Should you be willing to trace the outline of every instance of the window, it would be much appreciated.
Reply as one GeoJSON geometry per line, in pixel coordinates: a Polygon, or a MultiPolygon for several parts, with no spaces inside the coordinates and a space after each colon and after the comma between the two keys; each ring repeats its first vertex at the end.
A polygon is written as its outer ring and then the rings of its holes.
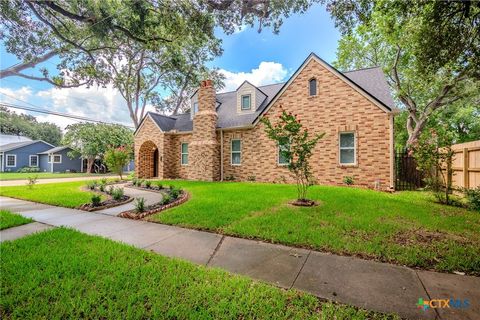
{"type": "Polygon", "coordinates": [[[181,164],[184,165],[188,165],[188,143],[182,143],[181,146],[181,164]]]}
{"type": "Polygon", "coordinates": [[[241,140],[237,139],[233,140],[231,140],[231,164],[234,165],[240,165],[241,163],[241,140]]]}
{"type": "Polygon", "coordinates": [[[242,95],[241,98],[241,110],[250,110],[251,108],[251,95],[249,94],[247,95],[242,95]]]}
{"type": "Polygon", "coordinates": [[[289,159],[285,152],[289,150],[289,145],[287,144],[279,144],[278,147],[278,164],[281,165],[288,165],[289,163],[289,159]]]}
{"type": "MultiPolygon", "coordinates": [[[[60,155],[53,155],[53,163],[61,163],[62,161],[62,156],[60,155]]],[[[51,157],[51,155],[49,155],[48,158],[48,163],[51,163],[52,162],[51,157]]]]}
{"type": "Polygon", "coordinates": [[[355,136],[354,132],[343,132],[345,133],[340,133],[340,164],[344,164],[351,165],[355,164],[356,153],[355,146],[355,136]]]}
{"type": "Polygon", "coordinates": [[[313,79],[309,80],[309,92],[310,96],[314,96],[317,95],[317,83],[316,79],[313,79]]]}
{"type": "Polygon", "coordinates": [[[6,156],[6,167],[16,167],[16,155],[8,154],[6,156]]]}
{"type": "Polygon", "coordinates": [[[32,167],[38,167],[38,155],[30,155],[29,158],[29,166],[32,167]]]}
{"type": "Polygon", "coordinates": [[[194,102],[193,107],[193,114],[196,114],[198,111],[198,105],[199,107],[198,102],[194,102]]]}

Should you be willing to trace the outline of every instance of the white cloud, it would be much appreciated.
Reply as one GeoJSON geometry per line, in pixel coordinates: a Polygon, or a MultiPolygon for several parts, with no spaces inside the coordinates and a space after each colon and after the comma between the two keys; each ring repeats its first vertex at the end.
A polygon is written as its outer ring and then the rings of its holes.
{"type": "Polygon", "coordinates": [[[279,63],[273,62],[266,62],[264,61],[259,64],[258,68],[253,69],[249,72],[239,72],[237,73],[222,69],[219,71],[224,74],[226,78],[224,82],[225,86],[222,92],[233,91],[235,90],[246,80],[257,86],[281,82],[284,80],[288,73],[287,69],[283,65],[279,63]]]}
{"type": "MultiPolygon", "coordinates": [[[[6,103],[14,104],[21,105],[25,104],[21,101],[28,101],[32,95],[32,89],[24,86],[19,89],[13,89],[5,87],[0,87],[0,101],[6,103]]],[[[9,110],[24,114],[28,112],[24,110],[14,108],[8,108],[9,110]]]]}

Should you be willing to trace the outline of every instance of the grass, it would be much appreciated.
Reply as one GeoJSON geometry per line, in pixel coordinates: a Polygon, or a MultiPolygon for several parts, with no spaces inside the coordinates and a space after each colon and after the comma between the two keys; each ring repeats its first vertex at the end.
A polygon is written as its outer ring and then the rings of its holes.
{"type": "Polygon", "coordinates": [[[2,294],[0,316],[4,319],[77,319],[81,318],[98,319],[319,319],[399,319],[395,316],[390,316],[326,302],[321,302],[313,296],[293,290],[284,290],[216,269],[209,269],[182,261],[168,258],[98,237],[90,236],[68,229],[61,228],[37,234],[14,241],[0,244],[2,255],[0,267],[0,282],[2,294]]]}
{"type": "Polygon", "coordinates": [[[43,172],[31,173],[9,172],[0,172],[0,181],[11,180],[24,180],[29,178],[27,177],[32,177],[36,176],[40,179],[66,178],[77,177],[99,176],[100,178],[106,174],[98,174],[76,173],[57,173],[43,172]]]}
{"type": "Polygon", "coordinates": [[[307,208],[293,207],[287,203],[296,196],[295,185],[248,183],[219,183],[176,181],[165,181],[164,184],[171,184],[184,188],[190,192],[192,198],[184,204],[150,217],[152,221],[211,231],[248,238],[254,238],[272,242],[295,246],[306,247],[338,254],[359,256],[364,258],[446,272],[461,271],[476,275],[480,275],[480,217],[478,213],[460,208],[446,206],[435,203],[431,194],[424,192],[400,192],[391,194],[356,188],[325,186],[313,186],[309,192],[309,197],[320,202],[320,206],[307,208]]]}
{"type": "MultiPolygon", "coordinates": [[[[0,187],[0,196],[4,196],[26,200],[58,206],[73,208],[85,203],[89,203],[91,200],[92,192],[81,190],[82,187],[86,185],[86,181],[76,181],[74,182],[67,182],[46,184],[36,185],[31,189],[25,185],[19,186],[0,187]]],[[[102,200],[105,198],[102,195],[102,200]]]]}
{"type": "Polygon", "coordinates": [[[2,230],[13,227],[23,225],[28,223],[33,222],[33,220],[13,213],[11,211],[5,210],[0,210],[0,230],[2,230]]]}

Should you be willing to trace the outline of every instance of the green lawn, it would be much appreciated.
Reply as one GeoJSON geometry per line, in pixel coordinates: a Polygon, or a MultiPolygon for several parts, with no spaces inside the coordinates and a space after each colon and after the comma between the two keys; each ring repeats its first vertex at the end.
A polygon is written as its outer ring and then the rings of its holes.
{"type": "Polygon", "coordinates": [[[309,197],[321,202],[319,206],[310,208],[293,207],[287,203],[296,196],[295,185],[248,183],[220,183],[173,181],[165,181],[165,185],[172,184],[184,188],[190,192],[191,198],[187,203],[150,217],[152,221],[208,230],[241,237],[262,239],[267,241],[331,252],[339,254],[354,255],[370,259],[441,271],[464,271],[475,275],[480,275],[480,215],[476,212],[454,207],[444,206],[433,202],[433,197],[427,192],[400,192],[391,194],[356,188],[325,186],[315,186],[310,189],[309,197]]]}
{"type": "Polygon", "coordinates": [[[105,174],[97,174],[75,173],[54,173],[46,172],[30,173],[8,172],[0,172],[0,180],[24,180],[29,178],[27,177],[32,177],[36,176],[40,179],[66,178],[75,177],[98,176],[100,180],[100,178],[105,177],[105,174]]]}
{"type": "Polygon", "coordinates": [[[0,210],[0,230],[2,230],[13,227],[23,225],[28,223],[33,222],[33,220],[13,213],[11,211],[5,210],[0,210]]]}
{"type": "Polygon", "coordinates": [[[82,318],[99,319],[319,319],[399,319],[396,317],[360,310],[347,306],[321,302],[311,295],[292,290],[284,290],[216,269],[211,269],[178,260],[168,258],[98,237],[90,236],[68,229],[59,228],[14,241],[0,244],[2,255],[0,267],[0,284],[2,294],[0,316],[4,319],[77,319],[82,318]]]}
{"type": "Polygon", "coordinates": [[[74,208],[80,205],[91,201],[92,192],[81,190],[82,187],[86,185],[86,181],[77,181],[73,182],[67,182],[35,185],[31,190],[27,185],[20,186],[0,187],[0,196],[4,196],[16,198],[38,202],[53,205],[74,208]]]}

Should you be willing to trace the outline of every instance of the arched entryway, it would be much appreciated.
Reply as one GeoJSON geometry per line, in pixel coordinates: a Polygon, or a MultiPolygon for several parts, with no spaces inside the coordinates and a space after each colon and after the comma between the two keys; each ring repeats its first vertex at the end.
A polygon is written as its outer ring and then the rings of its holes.
{"type": "Polygon", "coordinates": [[[158,177],[159,157],[159,151],[156,145],[151,141],[145,141],[141,146],[139,150],[138,161],[138,177],[143,178],[149,178],[158,177]]]}

